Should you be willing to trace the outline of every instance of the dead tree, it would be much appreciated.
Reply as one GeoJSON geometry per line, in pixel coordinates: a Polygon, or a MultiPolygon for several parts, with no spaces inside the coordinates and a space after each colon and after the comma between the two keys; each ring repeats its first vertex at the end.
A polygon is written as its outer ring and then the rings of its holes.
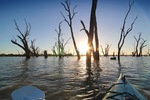
{"type": "Polygon", "coordinates": [[[136,40],[136,49],[134,54],[138,57],[142,56],[142,54],[143,48],[147,46],[146,44],[145,46],[145,42],[148,40],[143,40],[145,39],[141,38],[141,34],[143,33],[140,33],[137,39],[134,35],[134,39],[136,40]],[[140,45],[139,46],[139,44],[140,44],[140,45]]]}
{"type": "Polygon", "coordinates": [[[142,55],[143,48],[147,46],[146,44],[145,46],[145,42],[148,40],[145,40],[142,38],[141,37],[142,41],[140,44],[140,48],[138,49],[140,49],[139,54],[139,56],[143,56],[142,55]]]}
{"type": "Polygon", "coordinates": [[[134,35],[134,38],[136,41],[135,54],[134,52],[135,56],[139,56],[138,49],[139,44],[141,37],[141,33],[140,33],[138,38],[137,39],[134,35]]]}
{"type": "Polygon", "coordinates": [[[101,44],[101,46],[102,52],[104,56],[109,56],[109,52],[111,45],[107,44],[106,45],[105,49],[104,50],[101,44]]]}
{"type": "Polygon", "coordinates": [[[96,0],[94,6],[95,6],[94,19],[94,29],[95,35],[94,33],[95,37],[95,49],[94,56],[94,60],[97,60],[98,62],[99,58],[99,45],[98,32],[97,23],[96,16],[96,12],[97,0],[96,0]]]}
{"type": "Polygon", "coordinates": [[[57,29],[55,30],[57,34],[57,38],[56,41],[58,42],[55,42],[55,46],[54,45],[53,53],[54,53],[58,55],[60,59],[64,54],[65,56],[65,50],[64,52],[66,44],[68,44],[68,43],[71,38],[69,38],[65,43],[65,41],[62,37],[62,33],[61,26],[62,22],[60,22],[58,27],[58,31],[57,29]],[[57,53],[56,53],[55,48],[57,49],[57,53]]]}
{"type": "MultiPolygon", "coordinates": [[[[89,33],[90,34],[88,30],[87,30],[83,21],[82,20],[80,21],[83,27],[80,31],[84,30],[88,37],[89,38],[90,37],[89,33]]],[[[93,42],[91,42],[91,47],[88,49],[92,49],[90,50],[94,51],[93,42]]],[[[93,34],[93,33],[92,32],[92,34],[93,34]]],[[[89,44],[88,45],[89,47],[89,44]]]]}
{"type": "MultiPolygon", "coordinates": [[[[88,51],[86,53],[86,62],[91,62],[91,54],[92,52],[95,53],[94,52],[93,41],[92,43],[93,39],[92,40],[90,43],[89,38],[92,36],[93,38],[93,35],[91,35],[90,34],[88,30],[87,30],[83,21],[82,20],[80,21],[83,27],[81,30],[84,30],[88,37],[88,51]]],[[[92,32],[92,34],[93,34],[93,33],[92,32]]],[[[95,54],[93,54],[93,55],[94,55],[95,54]]]]}
{"type": "Polygon", "coordinates": [[[68,14],[67,17],[68,15],[68,19],[66,18],[62,12],[61,13],[65,21],[68,25],[70,29],[71,35],[73,41],[74,47],[79,61],[80,59],[80,54],[77,48],[76,42],[74,36],[73,27],[72,23],[74,22],[72,22],[74,17],[77,13],[76,11],[75,13],[75,8],[78,6],[75,6],[72,10],[72,12],[70,6],[70,1],[68,0],[66,0],[65,3],[61,3],[64,8],[68,14]]]}
{"type": "Polygon", "coordinates": [[[150,49],[148,47],[147,54],[148,55],[150,56],[150,49]]]}
{"type": "MultiPolygon", "coordinates": [[[[94,51],[95,50],[92,50],[93,45],[92,41],[93,42],[94,31],[97,35],[97,31],[96,33],[97,29],[97,25],[95,24],[97,24],[96,19],[96,12],[97,4],[97,0],[93,0],[92,3],[91,13],[90,20],[90,25],[89,32],[88,45],[90,49],[88,51],[87,55],[88,55],[87,59],[88,61],[91,60],[91,51],[93,52],[93,56],[95,56],[96,55],[94,51]],[[89,56],[90,58],[90,59],[88,58],[89,56]]],[[[99,55],[97,56],[99,57],[99,55]]],[[[99,58],[97,59],[99,60],[99,58]]],[[[95,34],[95,36],[96,36],[96,35],[95,34]]],[[[98,37],[97,36],[97,38],[98,38],[98,37]]],[[[99,53],[98,52],[98,54],[99,54],[99,53]]],[[[95,57],[94,58],[95,60],[95,57]]]]}
{"type": "Polygon", "coordinates": [[[89,31],[87,30],[82,20],[81,19],[81,23],[83,27],[84,28],[80,30],[84,30],[88,37],[88,46],[89,48],[86,54],[86,62],[91,62],[91,53],[93,53],[94,60],[99,60],[99,44],[98,37],[97,28],[96,13],[97,4],[97,0],[93,0],[92,3],[91,13],[90,20],[90,24],[89,31]],[[94,52],[93,42],[93,38],[95,34],[95,40],[96,48],[94,52]]]}
{"type": "Polygon", "coordinates": [[[135,56],[135,51],[136,51],[135,47],[136,49],[135,42],[131,45],[133,45],[133,52],[130,53],[132,54],[130,55],[135,56]]]}
{"type": "Polygon", "coordinates": [[[105,55],[105,52],[101,44],[100,48],[101,46],[102,54],[105,55]]]}
{"type": "Polygon", "coordinates": [[[39,51],[39,47],[36,47],[35,45],[35,41],[37,40],[33,39],[35,40],[31,40],[31,47],[30,45],[32,56],[34,56],[38,57],[39,51]]]}
{"type": "Polygon", "coordinates": [[[30,58],[30,54],[31,54],[31,52],[29,46],[28,46],[28,41],[27,41],[27,38],[29,35],[31,29],[31,25],[27,23],[25,19],[25,24],[26,24],[26,30],[25,30],[24,34],[21,31],[18,26],[16,21],[14,20],[15,23],[16,29],[21,34],[16,36],[20,39],[21,43],[17,42],[17,39],[15,38],[11,40],[12,43],[18,46],[21,48],[25,51],[25,56],[26,56],[26,58],[30,58]],[[21,43],[22,43],[22,44],[21,43]]]}
{"type": "Polygon", "coordinates": [[[120,58],[121,50],[124,44],[126,36],[132,31],[133,27],[134,24],[137,18],[138,17],[135,18],[131,24],[131,25],[126,31],[125,29],[126,25],[126,21],[129,14],[134,3],[135,2],[131,2],[131,0],[130,0],[129,4],[129,8],[126,15],[125,16],[122,28],[121,27],[121,31],[120,38],[118,44],[118,61],[120,61],[120,58]]]}
{"type": "Polygon", "coordinates": [[[72,38],[69,38],[66,42],[62,37],[61,42],[61,49],[62,55],[65,55],[65,46],[70,42],[68,41],[72,38]]]}
{"type": "Polygon", "coordinates": [[[56,46],[56,42],[55,44],[52,48],[53,55],[57,56],[56,49],[55,51],[56,46]]]}
{"type": "Polygon", "coordinates": [[[57,44],[56,42],[57,46],[57,49],[59,58],[61,58],[61,48],[62,50],[61,46],[61,42],[59,41],[61,41],[61,37],[62,33],[61,28],[62,21],[59,23],[58,30],[55,30],[57,34],[57,44]]]}
{"type": "Polygon", "coordinates": [[[48,57],[47,50],[44,50],[44,58],[47,58],[48,57]]]}
{"type": "Polygon", "coordinates": [[[121,53],[122,56],[125,56],[125,52],[123,50],[121,53]]]}

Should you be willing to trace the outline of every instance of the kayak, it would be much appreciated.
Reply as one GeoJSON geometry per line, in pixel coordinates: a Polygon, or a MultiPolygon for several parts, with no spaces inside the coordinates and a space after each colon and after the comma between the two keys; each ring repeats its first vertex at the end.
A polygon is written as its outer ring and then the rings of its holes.
{"type": "Polygon", "coordinates": [[[109,92],[108,90],[105,96],[104,96],[102,100],[148,100],[147,98],[143,96],[140,92],[137,92],[139,91],[135,89],[132,85],[126,78],[123,74],[120,74],[120,75],[116,84],[115,84],[110,87],[109,92]]]}
{"type": "Polygon", "coordinates": [[[20,88],[15,90],[16,91],[13,91],[11,95],[12,99],[13,100],[45,100],[45,93],[41,90],[33,86],[24,86],[20,88]]]}
{"type": "Polygon", "coordinates": [[[116,60],[116,57],[111,57],[110,60],[116,60]]]}

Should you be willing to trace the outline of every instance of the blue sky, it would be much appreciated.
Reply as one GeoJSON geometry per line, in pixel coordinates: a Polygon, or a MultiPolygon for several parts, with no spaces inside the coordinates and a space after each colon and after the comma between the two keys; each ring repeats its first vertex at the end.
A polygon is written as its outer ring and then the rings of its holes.
{"type": "MultiPolygon", "coordinates": [[[[66,13],[61,3],[65,0],[1,0],[0,3],[0,53],[18,53],[18,51],[23,54],[23,50],[18,47],[10,42],[12,38],[19,34],[17,30],[15,29],[15,25],[13,20],[15,19],[23,33],[25,29],[25,25],[24,18],[31,24],[31,30],[30,35],[28,40],[37,39],[35,43],[40,49],[41,54],[46,49],[50,54],[53,46],[56,40],[57,35],[55,31],[58,27],[59,22],[63,20],[63,18],[60,11],[66,15],[66,13]]],[[[98,24],[99,42],[104,48],[106,43],[112,45],[110,49],[110,55],[113,51],[117,53],[117,45],[120,35],[120,29],[122,26],[125,15],[128,9],[128,0],[98,0],[97,11],[97,20],[98,24]]],[[[127,25],[126,27],[127,29],[137,15],[138,18],[135,23],[133,30],[129,34],[126,39],[125,43],[122,49],[126,54],[131,54],[134,48],[133,46],[135,42],[133,36],[138,36],[138,33],[142,32],[142,36],[146,41],[147,47],[145,47],[143,53],[145,53],[150,45],[150,14],[148,10],[150,9],[149,4],[150,6],[150,0],[134,0],[135,2],[127,20],[127,25]]],[[[71,0],[71,6],[78,5],[76,9],[77,13],[73,21],[74,33],[77,43],[79,50],[87,41],[87,37],[84,31],[79,31],[82,27],[80,20],[83,20],[88,30],[89,27],[90,13],[92,0],[71,0]]],[[[63,38],[67,40],[67,39],[71,37],[70,33],[69,28],[65,22],[62,22],[62,28],[63,38]]],[[[72,44],[72,40],[70,40],[65,49],[72,52],[74,48],[72,44]]],[[[100,52],[101,54],[101,49],[100,52]]]]}

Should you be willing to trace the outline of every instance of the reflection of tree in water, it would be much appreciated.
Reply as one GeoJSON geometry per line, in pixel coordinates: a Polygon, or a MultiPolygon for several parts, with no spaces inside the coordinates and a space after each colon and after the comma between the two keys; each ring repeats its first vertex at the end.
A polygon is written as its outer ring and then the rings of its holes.
{"type": "Polygon", "coordinates": [[[121,73],[121,61],[118,60],[118,77],[121,73]]]}
{"type": "Polygon", "coordinates": [[[56,82],[57,89],[59,90],[63,89],[64,85],[64,77],[63,79],[64,70],[63,72],[64,59],[58,59],[58,65],[56,71],[57,71],[56,80],[57,78],[58,82],[56,82]]]}
{"type": "Polygon", "coordinates": [[[97,97],[96,96],[99,92],[100,88],[99,84],[100,86],[100,72],[102,71],[99,65],[99,61],[94,61],[93,64],[89,63],[86,63],[87,74],[86,72],[87,76],[85,82],[87,86],[86,85],[86,90],[91,92],[87,92],[89,93],[89,97],[93,97],[93,99],[97,97]]]}
{"type": "Polygon", "coordinates": [[[17,64],[21,64],[18,66],[20,66],[19,70],[18,74],[19,73],[14,79],[16,80],[14,81],[19,81],[15,83],[20,83],[20,85],[22,85],[26,84],[27,78],[29,77],[27,71],[28,73],[28,63],[29,59],[25,59],[23,60],[17,64]]]}
{"type": "Polygon", "coordinates": [[[120,60],[119,62],[118,60],[118,76],[119,78],[120,74],[123,74],[123,68],[121,67],[123,67],[120,60]]]}
{"type": "Polygon", "coordinates": [[[86,63],[86,68],[87,72],[86,75],[87,73],[86,84],[89,85],[89,87],[92,87],[93,75],[91,68],[91,63],[86,63]]]}

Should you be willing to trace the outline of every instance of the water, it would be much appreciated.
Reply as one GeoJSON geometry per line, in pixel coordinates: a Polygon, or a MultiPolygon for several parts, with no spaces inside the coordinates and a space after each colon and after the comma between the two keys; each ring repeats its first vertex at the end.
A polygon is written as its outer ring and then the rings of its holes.
{"type": "Polygon", "coordinates": [[[46,100],[81,100],[85,99],[87,100],[96,99],[94,100],[99,99],[99,100],[103,97],[106,90],[116,81],[119,76],[121,72],[128,76],[129,81],[133,84],[133,86],[137,89],[149,99],[150,99],[150,57],[121,57],[121,61],[119,65],[117,60],[112,60],[111,61],[109,57],[102,57],[100,58],[100,62],[93,62],[91,66],[90,65],[86,65],[85,61],[85,57],[82,57],[80,61],[75,60],[78,58],[74,57],[66,57],[62,59],[59,60],[58,58],[54,57],[49,57],[46,59],[42,57],[27,59],[23,57],[0,57],[0,100],[11,100],[11,92],[16,89],[22,86],[27,85],[32,85],[37,87],[44,91],[46,95],[46,100]],[[101,94],[97,97],[98,92],[99,93],[101,94]]]}

